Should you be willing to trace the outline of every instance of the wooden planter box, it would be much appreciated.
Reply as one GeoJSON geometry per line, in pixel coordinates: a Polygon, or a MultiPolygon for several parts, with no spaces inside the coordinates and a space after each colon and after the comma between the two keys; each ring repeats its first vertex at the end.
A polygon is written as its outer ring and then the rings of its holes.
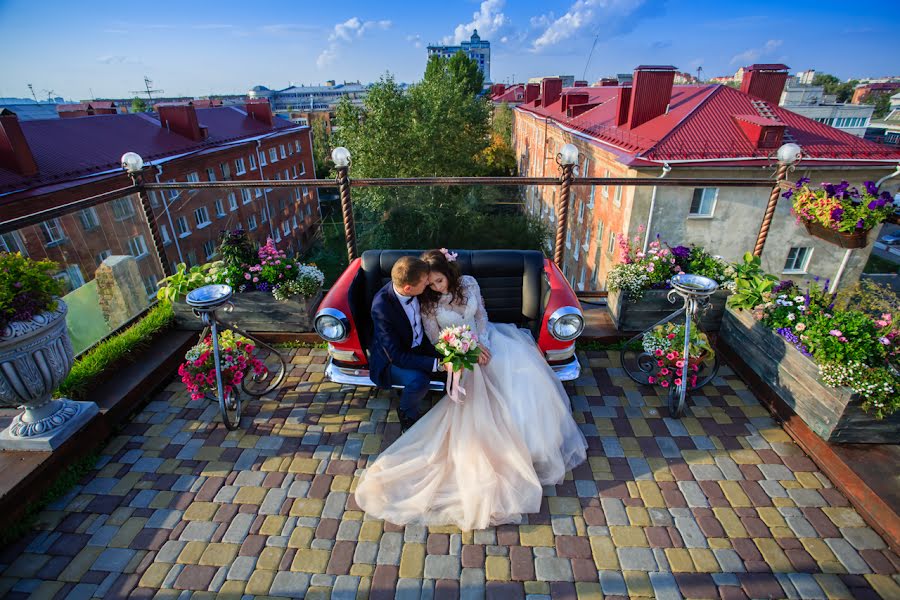
{"type": "Polygon", "coordinates": [[[865,248],[867,245],[868,230],[864,230],[852,232],[839,232],[825,227],[817,222],[804,222],[805,228],[810,235],[824,240],[843,248],[852,249],[865,248]]]}
{"type": "MultiPolygon", "coordinates": [[[[218,311],[219,320],[225,323],[233,323],[239,328],[249,333],[305,333],[314,331],[313,324],[316,309],[322,297],[321,289],[316,295],[307,299],[299,298],[283,301],[276,300],[271,293],[256,291],[235,294],[232,299],[234,307],[233,312],[227,313],[222,310],[218,311]]],[[[176,302],[174,306],[175,320],[177,328],[200,331],[203,327],[201,320],[195,316],[190,306],[182,302],[176,302]]]]}
{"type": "Polygon", "coordinates": [[[788,406],[822,439],[830,442],[900,444],[900,412],[879,421],[861,410],[859,397],[848,388],[832,388],[820,382],[817,364],[763,324],[755,320],[750,312],[726,309],[718,338],[730,347],[772,390],[788,406]]]}
{"type": "MultiPolygon", "coordinates": [[[[643,298],[637,302],[629,302],[622,293],[610,291],[608,295],[608,308],[614,323],[619,331],[636,332],[646,330],[678,309],[682,307],[682,301],[679,296],[675,303],[669,302],[667,296],[670,290],[649,290],[645,292],[643,298]]],[[[719,289],[710,299],[710,306],[701,319],[701,328],[707,333],[718,331],[721,324],[728,292],[719,289]]],[[[679,316],[679,322],[683,322],[683,316],[679,316]]]]}

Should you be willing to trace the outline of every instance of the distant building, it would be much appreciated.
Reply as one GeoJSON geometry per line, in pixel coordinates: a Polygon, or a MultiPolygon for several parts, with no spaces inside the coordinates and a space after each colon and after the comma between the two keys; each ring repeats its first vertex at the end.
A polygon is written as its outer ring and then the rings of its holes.
{"type": "Polygon", "coordinates": [[[333,80],[329,80],[323,86],[292,86],[279,90],[273,90],[261,85],[255,86],[249,90],[248,95],[250,99],[264,99],[268,100],[275,113],[286,115],[293,111],[307,111],[328,110],[336,106],[341,99],[347,97],[352,103],[361,104],[368,93],[368,87],[358,82],[354,82],[338,84],[333,80]]]}
{"type": "Polygon", "coordinates": [[[490,41],[482,41],[476,28],[468,42],[462,42],[460,46],[429,45],[427,48],[427,54],[429,59],[433,56],[439,56],[443,58],[449,58],[460,51],[464,52],[468,57],[476,61],[484,77],[485,83],[489,83],[491,79],[490,71],[491,63],[490,41]]]}
{"type": "MultiPolygon", "coordinates": [[[[875,107],[867,104],[849,104],[837,103],[835,95],[825,94],[823,86],[801,85],[789,81],[781,95],[780,106],[806,117],[847,132],[859,137],[864,137],[875,107]]],[[[798,74],[797,80],[801,79],[798,74]]]]}
{"type": "Polygon", "coordinates": [[[0,109],[6,109],[16,114],[20,121],[26,121],[42,119],[54,119],[59,117],[57,110],[57,104],[51,103],[25,103],[21,104],[15,103],[3,103],[4,99],[0,99],[0,109]]]}
{"type": "Polygon", "coordinates": [[[563,87],[575,87],[575,79],[573,75],[548,75],[546,76],[529,78],[528,83],[535,84],[541,84],[542,81],[548,77],[557,78],[561,80],[563,87]]]}
{"type": "Polygon", "coordinates": [[[900,81],[889,82],[867,83],[858,85],[855,89],[851,101],[852,104],[859,104],[864,102],[869,95],[886,93],[893,94],[900,91],[900,81]]]}
{"type": "Polygon", "coordinates": [[[816,71],[813,69],[809,69],[807,70],[798,72],[795,77],[798,83],[802,85],[812,85],[815,77],[816,71]]]}

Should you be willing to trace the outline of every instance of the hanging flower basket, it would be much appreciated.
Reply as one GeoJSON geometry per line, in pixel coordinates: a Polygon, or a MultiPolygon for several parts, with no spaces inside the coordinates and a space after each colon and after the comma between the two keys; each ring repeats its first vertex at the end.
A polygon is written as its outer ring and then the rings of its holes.
{"type": "Polygon", "coordinates": [[[842,232],[827,228],[816,222],[812,222],[804,221],[804,225],[809,235],[819,238],[846,249],[855,249],[867,247],[868,241],[868,234],[869,230],[863,229],[852,232],[842,232]]]}

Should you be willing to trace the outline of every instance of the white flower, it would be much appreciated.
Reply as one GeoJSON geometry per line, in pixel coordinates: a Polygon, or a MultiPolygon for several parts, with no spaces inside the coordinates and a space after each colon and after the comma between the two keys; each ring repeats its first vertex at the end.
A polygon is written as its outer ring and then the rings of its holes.
{"type": "Polygon", "coordinates": [[[794,321],[796,317],[794,313],[789,313],[786,318],[790,321],[794,321]]]}

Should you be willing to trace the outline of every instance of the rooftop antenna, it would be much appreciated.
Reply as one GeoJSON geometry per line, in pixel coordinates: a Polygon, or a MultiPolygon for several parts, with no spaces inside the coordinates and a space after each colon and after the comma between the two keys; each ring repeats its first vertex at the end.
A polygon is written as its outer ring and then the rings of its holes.
{"type": "Polygon", "coordinates": [[[145,75],[144,78],[145,90],[132,91],[129,93],[136,94],[141,94],[146,93],[149,101],[152,105],[153,100],[152,93],[164,93],[164,90],[158,89],[152,89],[152,80],[145,75]]]}
{"type": "Polygon", "coordinates": [[[89,87],[89,91],[92,101],[96,99],[93,93],[92,88],[89,87]]]}
{"type": "Polygon", "coordinates": [[[27,85],[36,103],[37,102],[38,102],[34,89],[33,84],[29,83],[27,85]]]}
{"type": "Polygon", "coordinates": [[[47,100],[49,104],[52,98],[52,97],[55,92],[54,90],[50,90],[44,89],[46,90],[42,90],[42,93],[46,93],[47,95],[47,100]]]}

